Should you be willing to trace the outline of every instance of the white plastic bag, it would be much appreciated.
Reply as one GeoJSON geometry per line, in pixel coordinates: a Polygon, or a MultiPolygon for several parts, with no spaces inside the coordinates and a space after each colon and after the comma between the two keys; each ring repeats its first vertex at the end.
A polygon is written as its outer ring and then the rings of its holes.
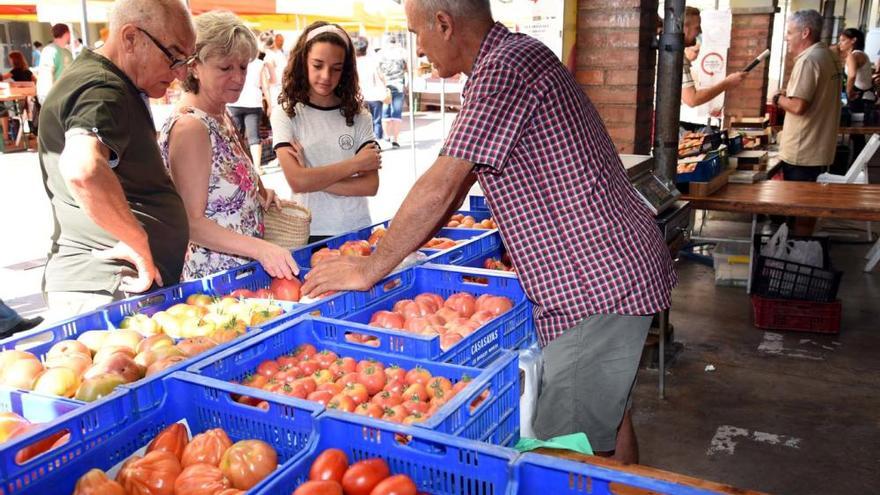
{"type": "Polygon", "coordinates": [[[519,351],[519,365],[522,382],[520,401],[520,437],[535,438],[533,424],[537,408],[537,402],[540,391],[540,386],[542,378],[543,364],[542,351],[537,343],[526,349],[519,351]]]}
{"type": "Polygon", "coordinates": [[[761,250],[761,255],[802,264],[819,268],[823,268],[824,262],[823,250],[820,242],[812,241],[788,240],[788,228],[786,224],[783,224],[761,250]]]}

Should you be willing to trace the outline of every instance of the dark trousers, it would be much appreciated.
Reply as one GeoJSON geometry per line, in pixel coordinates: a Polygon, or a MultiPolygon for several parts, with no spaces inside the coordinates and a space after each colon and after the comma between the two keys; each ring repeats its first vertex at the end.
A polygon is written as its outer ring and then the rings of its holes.
{"type": "Polygon", "coordinates": [[[782,171],[784,180],[789,181],[812,182],[816,182],[818,176],[828,170],[828,165],[818,166],[804,166],[794,165],[783,162],[782,165],[782,171]]]}

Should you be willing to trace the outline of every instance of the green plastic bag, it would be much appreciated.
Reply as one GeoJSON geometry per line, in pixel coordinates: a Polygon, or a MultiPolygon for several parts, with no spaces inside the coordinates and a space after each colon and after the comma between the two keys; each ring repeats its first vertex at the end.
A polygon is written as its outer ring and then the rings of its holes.
{"type": "Polygon", "coordinates": [[[548,448],[572,451],[586,455],[594,455],[591,445],[587,437],[584,433],[578,433],[552,438],[546,441],[542,441],[534,438],[521,438],[514,448],[520,452],[526,452],[540,448],[548,448]]]}

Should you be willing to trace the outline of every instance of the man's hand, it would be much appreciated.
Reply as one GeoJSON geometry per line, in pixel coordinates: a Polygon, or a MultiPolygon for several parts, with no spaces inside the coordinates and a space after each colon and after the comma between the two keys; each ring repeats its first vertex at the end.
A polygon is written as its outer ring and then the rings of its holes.
{"type": "Polygon", "coordinates": [[[155,266],[148,245],[144,252],[140,253],[134,248],[123,242],[118,242],[114,247],[107,250],[99,251],[93,251],[93,254],[96,258],[104,260],[122,260],[127,261],[134,265],[137,271],[137,277],[123,277],[119,289],[124,292],[131,293],[142,293],[147,291],[155,281],[158,286],[163,286],[163,282],[160,274],[155,266]]]}
{"type": "Polygon", "coordinates": [[[342,290],[349,290],[364,291],[373,287],[381,277],[371,269],[374,265],[369,257],[349,256],[343,256],[323,261],[305,276],[305,282],[302,288],[303,295],[316,298],[329,291],[342,290]]]}
{"type": "Polygon", "coordinates": [[[736,72],[729,75],[725,78],[725,87],[728,89],[735,88],[742,84],[742,83],[749,74],[745,72],[736,72]]]}

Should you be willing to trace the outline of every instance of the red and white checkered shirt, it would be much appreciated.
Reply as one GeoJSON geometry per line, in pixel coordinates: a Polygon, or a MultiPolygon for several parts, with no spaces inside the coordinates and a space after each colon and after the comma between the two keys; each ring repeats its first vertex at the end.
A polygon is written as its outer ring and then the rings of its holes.
{"type": "Polygon", "coordinates": [[[547,344],[592,314],[649,315],[669,307],[670,291],[677,281],[670,255],[652,215],[629,182],[617,152],[597,112],[568,71],[545,45],[530,36],[511,33],[503,24],[496,24],[483,42],[470,78],[463,91],[463,105],[440,154],[475,163],[479,180],[526,293],[535,305],[535,321],[542,346],[547,344]]]}

